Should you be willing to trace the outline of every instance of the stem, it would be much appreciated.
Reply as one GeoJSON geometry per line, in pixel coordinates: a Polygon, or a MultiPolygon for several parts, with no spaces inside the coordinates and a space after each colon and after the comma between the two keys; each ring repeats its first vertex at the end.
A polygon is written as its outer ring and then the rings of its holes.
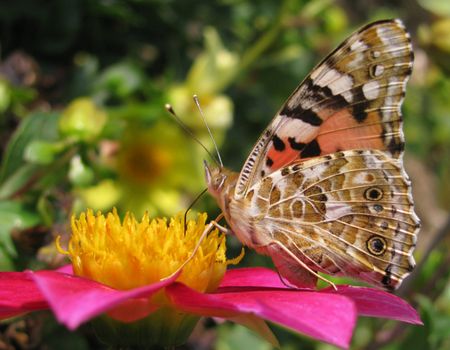
{"type": "Polygon", "coordinates": [[[267,50],[276,38],[283,25],[283,20],[287,13],[289,6],[290,2],[289,0],[285,0],[281,5],[280,9],[276,18],[271,26],[265,33],[258,41],[244,53],[241,60],[237,70],[239,72],[245,70],[249,66],[266,50],[267,50]]]}

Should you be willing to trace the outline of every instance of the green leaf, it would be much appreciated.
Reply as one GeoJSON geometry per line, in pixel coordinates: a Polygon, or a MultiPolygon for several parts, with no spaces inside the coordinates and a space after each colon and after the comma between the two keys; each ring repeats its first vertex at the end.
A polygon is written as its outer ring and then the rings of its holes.
{"type": "Polygon", "coordinates": [[[11,102],[11,93],[10,88],[8,82],[3,79],[0,79],[0,113],[3,113],[9,106],[11,102]]]}
{"type": "Polygon", "coordinates": [[[91,348],[88,343],[85,337],[77,331],[70,331],[60,324],[50,315],[48,316],[43,323],[43,327],[41,331],[42,342],[46,347],[49,350],[65,349],[70,350],[88,350],[91,348]]]}
{"type": "Polygon", "coordinates": [[[94,88],[98,96],[106,92],[114,96],[121,98],[125,98],[137,90],[142,85],[144,73],[134,64],[127,62],[121,62],[107,68],[100,76],[96,83],[94,88]]]}
{"type": "Polygon", "coordinates": [[[238,325],[234,325],[224,324],[219,329],[218,335],[218,339],[216,345],[216,349],[221,350],[244,349],[264,350],[268,350],[272,349],[272,346],[253,332],[246,328],[242,326],[238,325]]]}
{"type": "Polygon", "coordinates": [[[70,139],[73,139],[79,141],[91,141],[98,137],[107,121],[107,115],[102,109],[97,107],[91,98],[84,97],[76,99],[69,104],[63,112],[59,121],[59,129],[62,135],[70,139]]]}
{"type": "MultiPolygon", "coordinates": [[[[448,341],[448,337],[450,326],[450,318],[445,309],[447,304],[446,300],[442,305],[445,305],[443,311],[439,306],[439,302],[431,299],[424,295],[418,295],[416,298],[420,305],[421,311],[421,317],[424,323],[423,331],[418,330],[415,332],[413,342],[418,343],[422,345],[422,347],[414,347],[414,349],[447,349],[447,347],[441,345],[448,341]],[[426,343],[423,341],[420,343],[420,338],[427,339],[426,343]],[[418,335],[417,333],[423,333],[418,335]]],[[[409,345],[406,342],[405,345],[409,345]]]]}
{"type": "Polygon", "coordinates": [[[25,118],[15,132],[10,141],[5,152],[0,172],[0,183],[2,183],[19,169],[25,163],[24,156],[24,152],[27,146],[33,141],[38,139],[40,140],[55,141],[58,136],[58,132],[57,123],[59,115],[55,113],[44,113],[41,112],[32,114],[25,118]]]}
{"type": "Polygon", "coordinates": [[[11,239],[11,231],[14,229],[23,230],[23,229],[35,226],[40,222],[40,218],[38,214],[29,211],[20,203],[12,201],[0,201],[0,244],[10,256],[15,257],[18,255],[11,239]]]}
{"type": "Polygon", "coordinates": [[[51,201],[49,197],[46,193],[43,193],[39,198],[37,204],[37,210],[40,216],[42,221],[45,226],[50,226],[53,224],[55,215],[55,209],[52,205],[51,201]]]}
{"type": "Polygon", "coordinates": [[[39,166],[32,164],[25,164],[21,166],[12,174],[4,181],[0,185],[0,200],[9,198],[10,197],[26,185],[32,178],[37,172],[39,170],[39,166]]]}
{"type": "Polygon", "coordinates": [[[10,254],[9,255],[5,248],[1,243],[0,246],[0,271],[11,271],[15,270],[13,259],[10,254]]]}
{"type": "Polygon", "coordinates": [[[39,140],[34,140],[28,144],[24,151],[24,159],[32,163],[44,165],[49,164],[55,159],[56,155],[60,152],[62,148],[60,144],[39,140]]]}
{"type": "Polygon", "coordinates": [[[93,171],[90,167],[85,164],[79,155],[75,155],[71,160],[68,175],[70,181],[75,185],[81,187],[85,187],[92,184],[95,176],[93,171]]]}

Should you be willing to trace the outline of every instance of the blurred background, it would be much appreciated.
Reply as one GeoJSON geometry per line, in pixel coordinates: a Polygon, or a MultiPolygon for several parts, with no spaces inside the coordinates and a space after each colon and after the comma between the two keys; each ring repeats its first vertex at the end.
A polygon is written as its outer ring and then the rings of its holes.
{"type": "MultiPolygon", "coordinates": [[[[212,147],[191,96],[197,94],[227,166],[238,171],[257,138],[287,97],[314,65],[351,32],[374,20],[397,17],[402,19],[413,36],[415,63],[403,108],[407,143],[405,160],[407,169],[413,181],[417,211],[423,223],[415,256],[419,265],[398,293],[419,309],[425,326],[417,327],[371,319],[360,319],[352,344],[352,349],[450,349],[450,2],[437,0],[370,0],[357,2],[349,0],[259,0],[172,1],[168,0],[17,0],[0,2],[0,271],[58,267],[63,262],[52,244],[56,234],[69,235],[69,217],[87,208],[108,211],[115,206],[122,215],[129,209],[139,218],[146,210],[154,216],[170,215],[184,210],[204,187],[202,161],[208,156],[165,112],[164,104],[170,102],[179,116],[208,147],[212,147]]],[[[100,347],[87,327],[71,334],[44,312],[0,324],[0,349],[94,349],[100,347]]],[[[272,349],[269,345],[245,328],[229,323],[219,324],[206,320],[197,327],[185,349],[272,349]]],[[[272,326],[284,349],[334,349],[274,326],[272,326]]],[[[206,196],[195,207],[195,211],[208,211],[211,218],[218,213],[216,203],[206,196]]],[[[242,265],[270,265],[270,261],[248,251],[242,265]]],[[[229,240],[230,256],[241,247],[236,240],[229,240]]]]}

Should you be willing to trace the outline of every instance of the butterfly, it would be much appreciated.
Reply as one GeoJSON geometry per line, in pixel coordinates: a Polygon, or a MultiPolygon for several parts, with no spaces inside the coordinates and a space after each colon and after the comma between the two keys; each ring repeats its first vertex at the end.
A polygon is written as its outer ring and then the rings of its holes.
{"type": "Polygon", "coordinates": [[[239,174],[219,165],[204,164],[209,193],[216,199],[231,230],[243,244],[271,257],[281,277],[297,287],[315,287],[319,278],[329,281],[317,273],[355,278],[381,288],[391,290],[398,288],[403,280],[414,268],[415,262],[412,256],[421,222],[415,213],[410,181],[403,167],[402,158],[404,147],[401,106],[413,64],[413,51],[410,37],[401,21],[397,19],[378,21],[365,26],[350,36],[318,65],[312,71],[290,96],[257,141],[239,174]]]}

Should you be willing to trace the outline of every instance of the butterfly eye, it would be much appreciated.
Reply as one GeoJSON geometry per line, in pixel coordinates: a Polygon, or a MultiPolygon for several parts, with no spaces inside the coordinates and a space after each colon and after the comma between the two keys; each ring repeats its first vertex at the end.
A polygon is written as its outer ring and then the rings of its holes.
{"type": "Polygon", "coordinates": [[[381,237],[377,236],[372,236],[367,242],[367,248],[371,254],[377,256],[381,255],[385,252],[387,247],[387,243],[385,239],[381,237]]]}
{"type": "Polygon", "coordinates": [[[383,196],[383,192],[380,188],[376,187],[370,187],[364,192],[364,196],[367,200],[376,201],[380,200],[383,196]]]}
{"type": "Polygon", "coordinates": [[[221,176],[216,179],[216,183],[215,185],[216,189],[220,189],[224,184],[226,179],[226,177],[227,176],[223,175],[221,176]]]}

